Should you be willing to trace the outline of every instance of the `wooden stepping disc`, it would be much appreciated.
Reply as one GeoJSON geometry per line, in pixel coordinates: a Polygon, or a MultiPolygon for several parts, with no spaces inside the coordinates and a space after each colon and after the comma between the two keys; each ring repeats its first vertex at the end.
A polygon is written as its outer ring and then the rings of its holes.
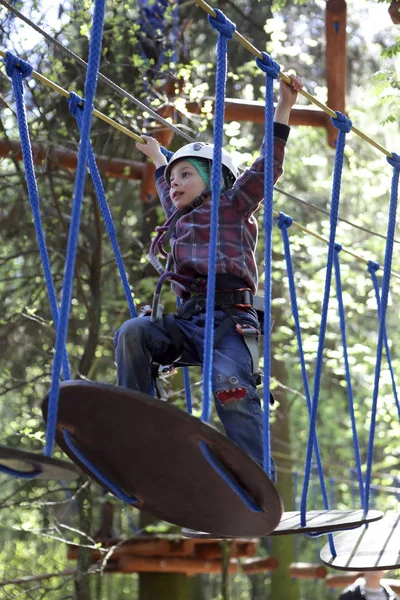
{"type": "Polygon", "coordinates": [[[38,474],[34,478],[51,480],[50,479],[69,481],[79,478],[79,471],[75,465],[67,462],[42,455],[0,445],[0,465],[15,472],[15,474],[9,473],[13,476],[18,477],[17,473],[24,475],[30,475],[38,474]]]}
{"type": "Polygon", "coordinates": [[[301,515],[300,511],[284,512],[280,523],[270,535],[302,534],[305,533],[325,533],[358,527],[363,524],[381,519],[383,515],[382,511],[371,510],[365,516],[363,510],[313,510],[306,513],[306,526],[301,526],[301,515]]]}
{"type": "MultiPolygon", "coordinates": [[[[213,428],[172,405],[147,395],[120,387],[78,380],[61,382],[56,440],[69,457],[84,471],[109,491],[116,485],[126,496],[138,499],[134,506],[163,520],[191,529],[208,532],[215,536],[252,537],[266,536],[278,525],[282,513],[281,500],[273,484],[258,465],[232,442],[213,428]],[[260,509],[253,511],[239,496],[206,459],[199,446],[204,443],[224,473],[234,480],[248,499],[260,509]],[[85,465],[68,446],[64,438],[63,430],[68,432],[76,448],[111,484],[105,483],[85,465]]],[[[43,406],[45,419],[47,412],[47,396],[43,406]]]]}
{"type": "Polygon", "coordinates": [[[388,513],[379,522],[371,524],[367,527],[363,527],[356,530],[339,534],[334,537],[334,544],[337,556],[333,558],[328,544],[323,547],[320,554],[322,561],[329,566],[336,569],[348,571],[388,570],[400,568],[400,514],[394,513],[388,513]]]}

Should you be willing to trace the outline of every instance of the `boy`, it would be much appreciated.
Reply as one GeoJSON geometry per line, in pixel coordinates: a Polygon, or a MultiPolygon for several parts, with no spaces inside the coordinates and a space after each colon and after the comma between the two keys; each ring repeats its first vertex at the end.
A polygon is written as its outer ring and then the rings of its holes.
{"type": "MultiPolygon", "coordinates": [[[[148,393],[151,385],[151,363],[170,364],[178,359],[187,364],[201,364],[203,357],[205,314],[205,288],[207,280],[211,200],[210,185],[212,145],[198,143],[188,144],[175,153],[168,164],[155,139],[143,135],[145,143],[138,143],[137,148],[154,161],[157,191],[168,219],[162,241],[169,241],[172,249],[173,270],[177,280],[171,285],[182,302],[172,330],[166,317],[153,321],[150,316],[129,320],[117,331],[115,339],[118,385],[148,393]],[[203,283],[203,294],[192,297],[191,292],[181,288],[186,279],[203,283]]],[[[257,314],[251,304],[259,282],[254,254],[257,240],[257,222],[253,215],[263,200],[264,186],[264,156],[261,147],[261,156],[237,179],[237,170],[229,154],[222,152],[222,187],[219,210],[219,235],[216,270],[215,331],[212,383],[215,405],[228,437],[262,466],[262,413],[253,370],[252,356],[242,334],[243,330],[259,330],[257,314]],[[217,328],[224,322],[223,334],[219,336],[217,328]],[[226,330],[227,313],[230,321],[226,330]]],[[[280,95],[274,115],[274,173],[276,182],[282,172],[285,145],[289,134],[288,122],[291,109],[302,86],[300,78],[292,76],[290,85],[280,81],[280,95]]]]}
{"type": "Polygon", "coordinates": [[[398,597],[386,582],[380,578],[388,571],[366,571],[362,577],[357,579],[354,583],[346,588],[339,597],[339,600],[398,600],[398,597]]]}

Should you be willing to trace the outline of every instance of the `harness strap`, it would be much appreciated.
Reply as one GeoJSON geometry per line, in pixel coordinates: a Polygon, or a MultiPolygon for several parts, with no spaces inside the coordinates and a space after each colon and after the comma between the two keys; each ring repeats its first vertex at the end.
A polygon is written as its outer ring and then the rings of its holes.
{"type": "Polygon", "coordinates": [[[237,332],[241,334],[250,353],[252,361],[253,375],[256,385],[261,384],[261,375],[259,371],[259,351],[258,344],[260,333],[260,331],[256,328],[243,322],[243,321],[235,310],[231,306],[222,307],[228,316],[217,329],[215,333],[216,338],[219,330],[229,320],[229,324],[224,330],[218,338],[219,339],[226,331],[230,327],[230,322],[234,322],[237,332]]]}

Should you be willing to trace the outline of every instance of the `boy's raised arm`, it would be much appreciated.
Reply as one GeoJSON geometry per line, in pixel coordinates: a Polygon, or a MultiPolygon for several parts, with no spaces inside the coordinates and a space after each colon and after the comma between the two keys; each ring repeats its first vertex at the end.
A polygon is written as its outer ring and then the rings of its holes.
{"type": "Polygon", "coordinates": [[[156,139],[142,134],[142,138],[146,141],[143,143],[137,142],[136,147],[148,157],[152,160],[155,165],[156,169],[162,166],[166,166],[167,162],[166,157],[162,154],[159,143],[156,139]]]}
{"type": "Polygon", "coordinates": [[[302,82],[300,77],[292,75],[290,84],[288,84],[281,79],[280,84],[279,98],[277,104],[274,115],[274,122],[288,125],[291,109],[296,102],[298,93],[302,88],[302,82]]]}

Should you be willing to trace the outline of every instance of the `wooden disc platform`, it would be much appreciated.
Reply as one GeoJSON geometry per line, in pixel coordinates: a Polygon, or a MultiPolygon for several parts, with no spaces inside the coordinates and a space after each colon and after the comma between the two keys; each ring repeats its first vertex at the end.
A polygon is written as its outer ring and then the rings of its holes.
{"type": "MultiPolygon", "coordinates": [[[[78,380],[60,383],[59,405],[56,441],[66,453],[81,469],[111,492],[115,486],[135,502],[134,506],[168,522],[192,529],[211,533],[215,536],[258,537],[268,535],[279,523],[282,512],[281,500],[274,486],[257,463],[241,451],[239,447],[213,428],[172,405],[147,395],[120,387],[78,380]],[[211,453],[218,467],[227,478],[235,483],[243,497],[229,485],[202,453],[201,444],[211,453]],[[84,463],[68,446],[64,438],[64,431],[69,433],[75,447],[84,457],[84,463]],[[102,481],[85,463],[90,462],[112,485],[102,481]]],[[[43,412],[46,420],[48,397],[43,402],[43,412]]]]}
{"type": "Polygon", "coordinates": [[[355,528],[367,523],[382,519],[384,513],[376,510],[371,510],[365,515],[362,510],[338,510],[311,510],[306,513],[306,523],[303,527],[301,524],[301,515],[300,511],[284,512],[281,520],[276,528],[270,535],[303,534],[308,533],[324,534],[336,531],[355,528]]]}
{"type": "Polygon", "coordinates": [[[394,513],[388,513],[380,521],[350,532],[344,532],[334,537],[334,545],[337,556],[333,558],[328,544],[322,548],[320,555],[323,562],[330,567],[341,570],[350,571],[388,570],[400,567],[400,514],[394,513]]]}
{"type": "Polygon", "coordinates": [[[58,480],[69,481],[77,479],[80,472],[74,464],[61,460],[39,454],[0,445],[0,466],[6,468],[2,472],[18,478],[19,472],[21,477],[30,475],[34,479],[58,480]]]}

